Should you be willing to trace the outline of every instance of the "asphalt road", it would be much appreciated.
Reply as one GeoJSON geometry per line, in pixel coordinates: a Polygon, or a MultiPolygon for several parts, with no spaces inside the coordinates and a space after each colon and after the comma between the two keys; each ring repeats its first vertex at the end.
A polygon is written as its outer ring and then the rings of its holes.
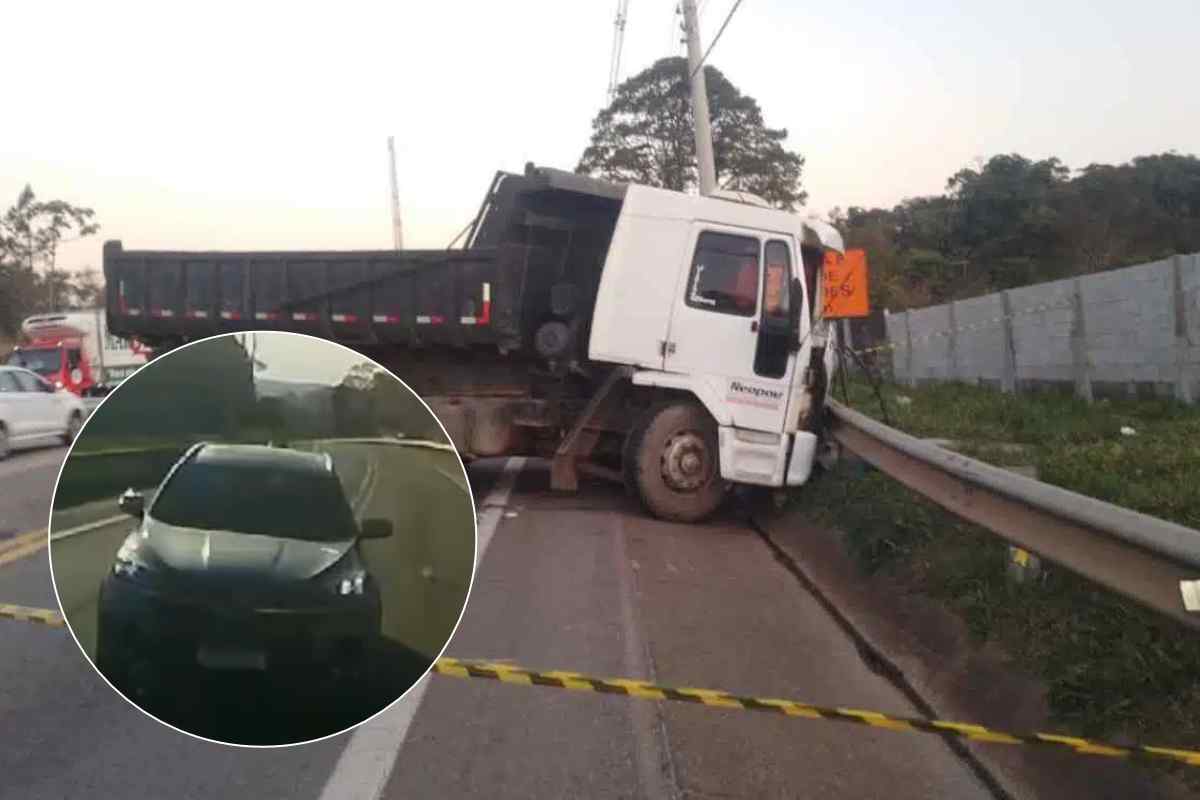
{"type": "Polygon", "coordinates": [[[60,446],[15,452],[7,459],[0,462],[0,547],[9,538],[18,534],[46,526],[51,493],[67,448],[60,446]]]}
{"type": "MultiPolygon", "coordinates": [[[[6,741],[0,752],[0,798],[167,796],[201,798],[241,795],[311,798],[489,797],[986,797],[986,791],[937,738],[719,709],[437,676],[426,677],[405,698],[351,733],[287,749],[257,750],[209,744],[165,729],[116,696],[87,664],[66,631],[0,619],[0,726],[6,741]]],[[[470,471],[480,519],[480,565],[467,611],[447,654],[465,658],[508,659],[534,668],[568,670],[912,714],[903,696],[866,667],[842,632],[735,515],[701,526],[672,525],[647,518],[612,487],[590,484],[573,497],[550,494],[544,464],[482,463],[470,471]]],[[[0,602],[53,606],[45,550],[0,567],[0,602]]]]}

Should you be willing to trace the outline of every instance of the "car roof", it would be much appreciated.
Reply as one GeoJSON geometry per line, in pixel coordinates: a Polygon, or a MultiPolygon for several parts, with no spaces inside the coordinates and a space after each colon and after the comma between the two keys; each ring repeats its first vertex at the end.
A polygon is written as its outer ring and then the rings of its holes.
{"type": "Polygon", "coordinates": [[[212,444],[206,443],[199,448],[192,459],[194,463],[236,467],[258,467],[290,471],[328,474],[332,472],[332,458],[326,453],[312,453],[263,445],[233,444],[212,444]]]}

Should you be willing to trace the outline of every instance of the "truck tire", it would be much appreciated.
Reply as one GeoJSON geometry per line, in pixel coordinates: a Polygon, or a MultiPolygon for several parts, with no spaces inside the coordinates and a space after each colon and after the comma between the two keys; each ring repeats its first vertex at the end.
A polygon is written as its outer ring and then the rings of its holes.
{"type": "Polygon", "coordinates": [[[669,521],[694,522],[707,518],[719,508],[725,496],[726,484],[720,477],[718,440],[716,425],[708,413],[694,402],[669,401],[650,407],[637,422],[627,437],[622,460],[626,486],[655,517],[669,521]]]}

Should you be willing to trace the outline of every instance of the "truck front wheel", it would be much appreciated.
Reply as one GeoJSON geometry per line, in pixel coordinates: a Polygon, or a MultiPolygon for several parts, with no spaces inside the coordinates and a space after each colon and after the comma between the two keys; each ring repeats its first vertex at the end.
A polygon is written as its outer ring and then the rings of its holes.
{"type": "Polygon", "coordinates": [[[653,406],[642,415],[627,437],[623,457],[623,468],[626,485],[638,497],[649,512],[661,519],[685,522],[700,521],[716,511],[724,500],[726,484],[720,477],[717,432],[715,423],[705,410],[695,403],[672,401],[653,406]]]}

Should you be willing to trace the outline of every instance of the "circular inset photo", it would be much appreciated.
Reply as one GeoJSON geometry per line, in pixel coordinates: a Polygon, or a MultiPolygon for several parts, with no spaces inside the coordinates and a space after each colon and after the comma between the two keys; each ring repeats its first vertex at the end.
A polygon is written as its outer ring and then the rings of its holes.
{"type": "Polygon", "coordinates": [[[79,433],[63,465],[54,495],[49,528],[52,576],[63,615],[83,653],[118,692],[149,715],[183,732],[227,744],[269,746],[307,742],[344,731],[385,709],[424,676],[453,635],[467,600],[475,566],[476,516],[464,466],[435,415],[402,381],[359,353],[324,339],[284,332],[255,332],[206,338],[161,355],[128,378],[95,409],[79,433]]]}

